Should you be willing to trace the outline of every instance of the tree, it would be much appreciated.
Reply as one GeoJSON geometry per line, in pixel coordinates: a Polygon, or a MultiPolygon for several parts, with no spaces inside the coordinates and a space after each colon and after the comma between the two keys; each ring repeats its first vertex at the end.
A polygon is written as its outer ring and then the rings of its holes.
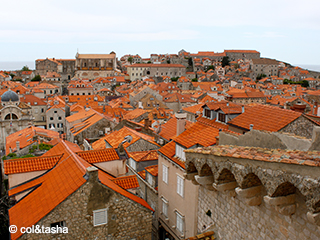
{"type": "Polygon", "coordinates": [[[196,78],[194,78],[190,81],[194,82],[198,82],[198,79],[196,78]]]}
{"type": "Polygon", "coordinates": [[[30,80],[32,81],[41,81],[41,76],[40,75],[36,75],[35,77],[30,80]]]}
{"type": "Polygon", "coordinates": [[[23,66],[24,67],[20,70],[23,71],[31,71],[27,65],[23,66]]]}
{"type": "Polygon", "coordinates": [[[264,74],[260,74],[258,75],[257,75],[256,79],[259,80],[266,77],[266,75],[264,74]]]}
{"type": "Polygon", "coordinates": [[[209,66],[208,66],[205,72],[209,71],[210,69],[215,70],[215,66],[211,65],[209,66]]]}
{"type": "Polygon", "coordinates": [[[130,57],[128,57],[127,61],[128,59],[128,63],[129,61],[131,65],[133,61],[133,59],[130,55],[130,57]]]}
{"type": "Polygon", "coordinates": [[[307,80],[303,80],[301,84],[302,87],[309,87],[309,82],[307,80]]]}
{"type": "Polygon", "coordinates": [[[171,80],[172,82],[176,82],[179,78],[180,77],[172,77],[171,80]]]}
{"type": "Polygon", "coordinates": [[[230,57],[226,56],[224,58],[223,56],[222,63],[222,67],[226,67],[225,66],[230,64],[229,58],[230,57]]]}
{"type": "Polygon", "coordinates": [[[167,61],[167,64],[170,64],[171,63],[169,58],[167,61]]]}

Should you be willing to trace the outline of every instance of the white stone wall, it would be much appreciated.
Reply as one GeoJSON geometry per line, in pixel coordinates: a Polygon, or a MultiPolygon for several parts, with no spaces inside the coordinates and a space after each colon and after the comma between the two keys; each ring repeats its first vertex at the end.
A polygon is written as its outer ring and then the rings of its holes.
{"type": "Polygon", "coordinates": [[[285,216],[278,213],[271,207],[262,202],[261,206],[247,206],[238,196],[232,197],[228,194],[214,191],[210,191],[202,187],[199,188],[198,217],[198,232],[202,232],[204,228],[208,228],[212,223],[212,228],[216,231],[220,239],[234,240],[241,239],[255,239],[253,240],[264,239],[268,240],[275,239],[288,239],[292,240],[297,239],[320,239],[320,227],[310,223],[306,218],[306,206],[300,194],[297,200],[298,205],[296,213],[290,216],[285,216]],[[206,214],[209,209],[211,212],[211,218],[206,214]]]}

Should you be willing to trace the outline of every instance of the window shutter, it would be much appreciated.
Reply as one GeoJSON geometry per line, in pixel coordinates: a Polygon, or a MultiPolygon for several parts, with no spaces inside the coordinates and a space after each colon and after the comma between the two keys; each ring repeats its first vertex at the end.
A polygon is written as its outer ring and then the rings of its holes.
{"type": "Polygon", "coordinates": [[[163,166],[163,181],[166,183],[168,183],[168,167],[164,165],[163,166]]]}
{"type": "Polygon", "coordinates": [[[103,210],[99,210],[93,211],[93,214],[94,226],[102,225],[103,224],[107,224],[107,209],[101,209],[103,210]]]}

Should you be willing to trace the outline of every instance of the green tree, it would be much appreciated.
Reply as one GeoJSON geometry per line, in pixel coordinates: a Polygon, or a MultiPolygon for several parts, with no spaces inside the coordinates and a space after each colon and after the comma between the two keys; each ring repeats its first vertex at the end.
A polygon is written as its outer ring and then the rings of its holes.
{"type": "Polygon", "coordinates": [[[179,78],[180,77],[172,77],[171,80],[172,82],[176,82],[179,78]]]}
{"type": "Polygon", "coordinates": [[[198,79],[196,78],[194,78],[190,81],[194,82],[198,82],[198,79]]]}
{"type": "Polygon", "coordinates": [[[167,64],[170,64],[171,62],[169,58],[167,61],[167,64]]]}
{"type": "Polygon", "coordinates": [[[307,80],[303,80],[301,84],[302,87],[309,87],[309,82],[307,80]]]}
{"type": "Polygon", "coordinates": [[[205,72],[209,71],[210,69],[215,70],[215,66],[211,65],[209,66],[208,66],[205,72]]]}
{"type": "Polygon", "coordinates": [[[130,57],[128,57],[127,61],[128,59],[128,63],[129,61],[131,65],[133,61],[133,59],[130,55],[130,57]]]}
{"type": "Polygon", "coordinates": [[[228,56],[224,56],[226,57],[223,57],[222,62],[222,67],[224,67],[228,65],[230,65],[229,57],[228,56]]]}
{"type": "Polygon", "coordinates": [[[24,67],[20,70],[23,71],[31,71],[27,65],[23,66],[24,67]]]}
{"type": "Polygon", "coordinates": [[[41,81],[41,76],[40,75],[36,75],[35,77],[30,80],[32,81],[41,81]]]}
{"type": "Polygon", "coordinates": [[[15,76],[15,74],[11,73],[10,74],[11,79],[13,79],[15,76]]]}
{"type": "Polygon", "coordinates": [[[260,74],[256,76],[258,77],[255,79],[259,80],[266,77],[266,75],[264,74],[260,74]]]}

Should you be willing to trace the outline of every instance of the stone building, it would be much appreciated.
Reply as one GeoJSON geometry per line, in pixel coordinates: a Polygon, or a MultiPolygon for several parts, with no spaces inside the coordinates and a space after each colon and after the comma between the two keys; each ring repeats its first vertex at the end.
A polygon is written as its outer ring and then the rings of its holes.
{"type": "Polygon", "coordinates": [[[35,75],[46,76],[48,72],[54,72],[60,75],[61,76],[61,80],[69,80],[74,76],[75,66],[75,59],[63,59],[48,58],[44,59],[37,59],[35,62],[36,72],[35,70],[35,75]]]}
{"type": "Polygon", "coordinates": [[[68,94],[71,95],[93,95],[94,93],[94,89],[92,85],[89,81],[76,80],[74,81],[70,81],[68,85],[68,94]]]}
{"type": "Polygon", "coordinates": [[[230,61],[234,61],[240,59],[259,59],[260,57],[260,52],[259,52],[255,50],[224,50],[225,56],[226,54],[227,58],[228,56],[230,61]]]}
{"type": "Polygon", "coordinates": [[[186,67],[180,64],[134,64],[127,67],[127,72],[129,76],[131,81],[141,80],[143,76],[152,77],[156,77],[169,76],[170,78],[174,77],[178,77],[185,76],[186,74],[186,67]]]}
{"type": "Polygon", "coordinates": [[[254,79],[259,75],[265,74],[265,75],[269,77],[272,76],[278,76],[279,68],[279,63],[277,60],[265,58],[259,58],[255,59],[252,59],[250,63],[250,67],[254,74],[254,79]]]}
{"type": "Polygon", "coordinates": [[[2,94],[1,98],[0,115],[0,123],[1,127],[0,136],[0,149],[5,151],[5,141],[6,137],[13,133],[23,129],[33,124],[32,110],[31,106],[25,103],[20,101],[18,94],[10,90],[9,90],[2,94]]]}
{"type": "Polygon", "coordinates": [[[186,151],[186,178],[199,187],[198,206],[198,220],[197,229],[199,234],[210,229],[214,230],[221,239],[320,239],[319,227],[320,223],[319,204],[320,199],[319,192],[319,180],[318,176],[319,168],[318,160],[319,152],[309,150],[319,150],[319,130],[315,131],[314,140],[303,144],[305,149],[301,149],[301,143],[306,140],[292,137],[289,141],[289,136],[256,131],[237,137],[231,135],[226,138],[220,134],[220,143],[226,144],[212,147],[195,149],[186,151]],[[246,147],[233,145],[232,144],[243,143],[246,147]],[[269,144],[267,149],[265,143],[269,144]]]}
{"type": "Polygon", "coordinates": [[[51,170],[40,176],[9,190],[10,197],[23,193],[27,195],[9,209],[10,224],[17,226],[18,231],[11,234],[11,239],[50,239],[54,238],[77,239],[137,239],[142,240],[147,239],[151,239],[152,217],[153,210],[144,200],[125,190],[116,184],[113,177],[105,172],[98,169],[87,162],[73,152],[74,146],[63,141],[48,152],[55,155],[56,153],[63,154],[59,164],[55,165],[51,170]],[[30,228],[34,225],[50,229],[60,227],[60,231],[56,233],[24,233],[19,230],[23,227],[30,228]]]}
{"type": "Polygon", "coordinates": [[[116,53],[114,52],[109,53],[111,54],[81,54],[77,53],[76,55],[75,70],[75,77],[80,78],[86,78],[92,80],[98,77],[103,77],[114,76],[114,73],[116,69],[116,53]]]}

